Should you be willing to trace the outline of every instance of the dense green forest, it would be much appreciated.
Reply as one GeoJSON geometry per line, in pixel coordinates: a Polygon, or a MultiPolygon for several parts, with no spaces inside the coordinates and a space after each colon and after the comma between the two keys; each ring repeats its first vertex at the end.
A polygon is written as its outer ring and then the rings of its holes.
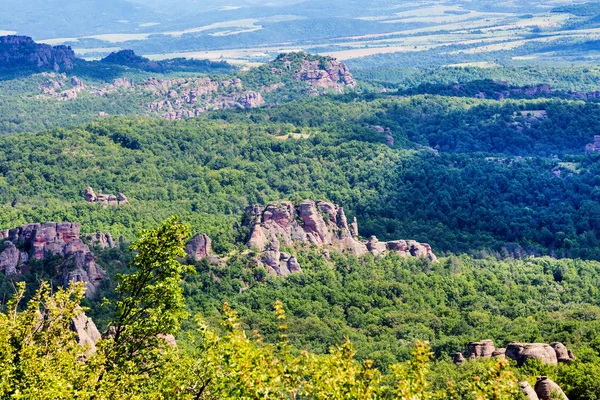
{"type": "Polygon", "coordinates": [[[493,102],[471,99],[419,96],[403,98],[362,101],[323,98],[297,101],[272,109],[235,112],[218,112],[193,120],[173,122],[141,118],[105,118],[82,127],[0,137],[0,190],[1,206],[0,226],[7,228],[30,221],[69,220],[81,222],[86,232],[101,230],[132,238],[134,232],[177,212],[196,229],[213,235],[220,251],[230,247],[236,236],[231,223],[240,219],[243,207],[282,199],[323,198],[343,205],[352,216],[358,216],[363,236],[374,234],[383,239],[411,238],[432,244],[437,252],[506,255],[542,254],[600,259],[598,244],[600,224],[598,154],[583,154],[584,146],[593,140],[598,105],[554,100],[493,102]],[[83,191],[88,185],[108,193],[124,192],[132,201],[128,207],[108,208],[84,202],[83,191]],[[371,128],[374,124],[391,128],[396,144],[391,148],[385,145],[385,136],[371,128]],[[529,115],[545,109],[542,119],[529,115]]]}
{"type": "MultiPolygon", "coordinates": [[[[43,75],[0,81],[0,226],[2,230],[30,222],[69,221],[81,223],[83,233],[107,232],[125,239],[116,249],[95,250],[98,264],[109,273],[98,293],[104,304],[83,298],[79,288],[61,289],[54,294],[40,282],[51,279],[61,261],[51,257],[34,263],[19,277],[26,285],[16,288],[12,278],[0,274],[3,313],[0,317],[0,332],[17,332],[6,315],[22,313],[25,329],[36,328],[25,300],[51,305],[61,295],[82,303],[102,330],[119,322],[127,334],[148,339],[146,328],[117,320],[133,290],[136,272],[155,264],[142,247],[127,248],[141,230],[161,225],[145,240],[175,229],[178,242],[159,260],[169,267],[169,293],[174,294],[164,329],[153,320],[152,333],[176,333],[181,349],[174,353],[151,340],[136,362],[119,364],[127,343],[107,340],[100,355],[75,377],[67,372],[79,353],[58,329],[49,331],[56,353],[44,359],[35,340],[24,347],[39,355],[39,369],[17,363],[19,370],[0,375],[0,393],[16,393],[30,383],[13,378],[31,373],[43,382],[57,357],[65,368],[47,394],[63,384],[87,394],[99,390],[98,398],[145,398],[152,390],[166,398],[193,398],[201,376],[216,398],[257,398],[263,390],[278,398],[304,393],[305,398],[338,398],[323,393],[341,393],[352,398],[404,398],[420,387],[422,398],[517,399],[516,382],[547,375],[561,385],[571,400],[600,398],[600,197],[600,153],[584,151],[598,132],[600,104],[566,99],[570,90],[597,90],[597,68],[567,69],[493,69],[445,68],[418,72],[388,68],[358,73],[367,80],[345,95],[307,96],[306,84],[273,74],[271,69],[284,66],[281,57],[271,64],[240,74],[244,87],[255,89],[285,81],[287,90],[270,94],[268,107],[208,112],[196,118],[173,122],[145,116],[143,93],[132,91],[97,97],[85,92],[69,103],[38,96],[43,75]],[[357,217],[363,239],[375,234],[380,240],[409,239],[430,243],[440,262],[396,256],[358,258],[309,248],[292,249],[302,266],[302,273],[276,279],[255,263],[246,244],[248,229],[240,226],[246,205],[321,198],[344,206],[348,218],[357,217]],[[563,342],[578,355],[576,363],[553,366],[531,363],[522,367],[495,360],[476,360],[455,367],[450,356],[473,340],[493,339],[499,347],[511,342],[563,342]],[[177,263],[184,237],[200,232],[209,234],[221,262],[177,263]],[[480,92],[491,93],[506,86],[496,82],[506,79],[514,89],[549,82],[565,95],[543,93],[498,101],[473,97],[480,92]],[[104,193],[125,193],[130,203],[112,207],[84,201],[84,189],[89,186],[104,193]],[[131,387],[112,387],[123,375],[131,373],[131,387]],[[22,296],[20,307],[5,303],[15,291],[22,296]],[[156,374],[137,369],[149,361],[156,362],[156,374]],[[321,383],[345,379],[341,392],[321,383]],[[177,214],[190,228],[170,222],[162,222],[177,214]],[[462,82],[465,95],[459,97],[449,88],[462,82]],[[488,397],[490,387],[501,388],[499,397],[488,397]],[[99,108],[115,116],[98,118],[99,108]],[[172,374],[173,381],[161,380],[159,374],[172,374]],[[237,380],[245,374],[260,382],[237,380]],[[485,383],[473,385],[474,375],[485,383]],[[97,382],[95,389],[81,383],[97,382]]],[[[146,71],[122,67],[115,57],[104,72],[121,68],[136,79],[146,79],[153,66],[140,59],[146,71]]],[[[0,362],[15,363],[11,346],[22,342],[14,338],[0,344],[0,362]]],[[[91,82],[111,81],[112,75],[94,75],[95,66],[86,77],[91,82]]],[[[219,67],[207,65],[223,77],[231,77],[219,67]]],[[[160,77],[194,76],[167,72],[160,77]]],[[[73,314],[62,309],[61,322],[73,314]]]]}

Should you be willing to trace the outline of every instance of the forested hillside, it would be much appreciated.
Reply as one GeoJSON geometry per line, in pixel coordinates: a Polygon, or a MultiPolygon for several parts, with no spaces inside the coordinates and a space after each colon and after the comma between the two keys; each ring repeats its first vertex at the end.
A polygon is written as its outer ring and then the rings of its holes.
{"type": "Polygon", "coordinates": [[[344,64],[332,58],[295,53],[281,55],[269,64],[241,71],[225,63],[173,61],[155,62],[126,51],[112,54],[105,61],[73,65],[78,75],[36,71],[25,76],[5,75],[0,87],[0,365],[16,365],[0,369],[0,397],[32,389],[31,375],[50,399],[63,389],[87,398],[268,398],[512,399],[521,395],[517,384],[545,374],[560,385],[571,400],[600,399],[600,136],[598,68],[441,68],[418,71],[396,67],[362,70],[357,81],[344,64]],[[73,334],[63,335],[79,311],[81,303],[103,334],[90,341],[99,350],[82,356],[73,334]],[[529,362],[508,353],[512,342],[570,350],[572,354],[550,363],[538,354],[529,362]],[[480,359],[470,346],[491,338],[509,361],[480,359]],[[54,315],[46,331],[36,332],[36,317],[54,315]],[[72,276],[94,290],[84,297],[83,287],[65,288],[72,276]],[[474,355],[468,362],[454,356],[460,351],[474,355]],[[53,221],[69,224],[24,225],[53,221]],[[44,280],[62,289],[53,292],[44,280]],[[85,366],[72,373],[75,361],[85,366]]]}

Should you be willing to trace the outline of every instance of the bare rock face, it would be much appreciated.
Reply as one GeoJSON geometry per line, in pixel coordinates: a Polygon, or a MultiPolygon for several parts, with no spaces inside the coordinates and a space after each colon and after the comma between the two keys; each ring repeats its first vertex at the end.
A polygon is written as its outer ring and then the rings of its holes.
{"type": "Polygon", "coordinates": [[[104,194],[100,190],[97,195],[91,187],[87,187],[84,192],[84,197],[87,202],[94,203],[98,203],[106,205],[115,206],[119,206],[129,204],[127,197],[122,193],[120,193],[116,196],[112,194],[104,194]]]}
{"type": "Polygon", "coordinates": [[[18,275],[30,260],[42,260],[50,256],[58,256],[64,259],[64,262],[57,272],[56,279],[62,286],[67,286],[70,281],[85,282],[86,286],[86,297],[93,297],[101,281],[105,276],[105,272],[95,264],[94,255],[80,238],[80,225],[73,223],[60,223],[50,222],[43,224],[36,223],[25,225],[9,230],[4,249],[0,255],[0,265],[6,275],[18,275]]]}
{"type": "Polygon", "coordinates": [[[299,246],[306,247],[314,247],[337,251],[343,253],[359,256],[369,253],[378,256],[390,253],[396,253],[405,256],[423,257],[435,261],[436,259],[428,245],[410,241],[379,242],[376,237],[372,237],[369,241],[363,242],[358,239],[358,226],[355,218],[352,224],[348,224],[347,218],[342,207],[328,202],[307,200],[296,206],[290,202],[283,202],[271,203],[265,207],[258,205],[249,206],[245,209],[244,224],[251,231],[247,243],[248,247],[256,250],[259,254],[259,262],[267,266],[269,271],[278,276],[300,271],[301,267],[295,257],[286,255],[279,250],[283,246],[294,248],[299,246]]]}
{"type": "Polygon", "coordinates": [[[535,359],[539,360],[544,364],[550,364],[557,365],[557,355],[555,351],[550,345],[541,343],[530,343],[526,344],[515,342],[511,342],[506,349],[506,357],[510,358],[517,361],[518,365],[523,365],[528,359],[535,359]]]}
{"type": "Polygon", "coordinates": [[[540,400],[546,400],[555,399],[557,395],[564,400],[568,400],[568,398],[560,387],[546,376],[538,377],[534,388],[537,395],[540,400]]]}
{"type": "Polygon", "coordinates": [[[103,233],[99,231],[94,234],[86,236],[86,240],[94,247],[98,247],[103,250],[107,248],[111,248],[110,249],[118,247],[110,233],[103,233]]]}
{"type": "MultiPolygon", "coordinates": [[[[315,88],[322,88],[336,91],[343,94],[347,88],[355,88],[357,84],[349,70],[345,64],[338,61],[334,58],[328,57],[321,60],[312,60],[307,56],[301,61],[300,68],[293,73],[292,77],[297,80],[306,82],[315,88]]],[[[292,59],[290,55],[282,55],[279,60],[286,65],[291,65],[292,59]]]]}
{"type": "Polygon", "coordinates": [[[211,239],[205,234],[197,234],[187,243],[186,248],[186,253],[189,258],[195,261],[200,261],[210,255],[212,250],[211,243],[211,239]]]}
{"type": "Polygon", "coordinates": [[[469,358],[473,359],[478,358],[491,358],[496,349],[492,340],[486,339],[488,340],[484,340],[477,342],[472,342],[468,344],[469,358]]]}
{"type": "Polygon", "coordinates": [[[525,382],[520,382],[519,385],[524,395],[527,399],[528,400],[539,400],[539,398],[535,391],[527,381],[523,381],[525,382]]]}
{"type": "Polygon", "coordinates": [[[25,68],[51,69],[57,72],[73,69],[76,58],[73,50],[67,46],[57,46],[53,47],[46,44],[38,44],[34,42],[32,38],[24,36],[2,36],[0,39],[0,63],[3,67],[16,69],[25,68]]]}
{"type": "Polygon", "coordinates": [[[96,350],[96,343],[101,337],[101,335],[93,321],[82,312],[76,317],[71,320],[71,330],[77,334],[78,343],[82,346],[88,347],[90,353],[94,353],[96,350]]]}
{"type": "Polygon", "coordinates": [[[254,108],[262,106],[264,104],[264,100],[262,96],[259,92],[250,91],[241,94],[236,100],[243,108],[254,108]]]}

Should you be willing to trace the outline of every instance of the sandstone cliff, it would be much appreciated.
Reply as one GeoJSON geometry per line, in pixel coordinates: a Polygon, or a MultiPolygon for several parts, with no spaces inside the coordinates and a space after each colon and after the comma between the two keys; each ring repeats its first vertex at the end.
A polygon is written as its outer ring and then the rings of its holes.
{"type": "Polygon", "coordinates": [[[2,36],[0,39],[0,68],[5,69],[35,68],[44,70],[51,69],[57,72],[74,69],[75,54],[71,48],[67,46],[57,46],[53,47],[49,45],[35,43],[32,38],[24,36],[2,36]]]}
{"type": "Polygon", "coordinates": [[[342,207],[328,202],[307,200],[297,206],[290,202],[271,203],[265,207],[257,205],[246,207],[243,224],[251,230],[247,246],[260,252],[258,259],[275,275],[285,275],[302,270],[295,256],[281,251],[282,246],[292,248],[313,246],[359,256],[370,253],[376,256],[395,253],[408,257],[422,257],[436,262],[436,258],[428,244],[423,244],[412,241],[401,240],[381,243],[374,235],[367,241],[361,240],[358,235],[358,226],[356,220],[349,224],[342,207]]]}
{"type": "Polygon", "coordinates": [[[70,281],[85,282],[86,286],[86,297],[93,297],[101,281],[105,277],[105,273],[95,262],[94,255],[80,237],[80,225],[75,223],[60,223],[51,222],[43,224],[36,223],[25,225],[9,230],[0,232],[0,242],[5,242],[0,252],[0,271],[8,276],[17,275],[29,268],[31,260],[41,261],[50,256],[60,256],[64,261],[57,270],[55,278],[59,284],[66,286],[70,281]]]}

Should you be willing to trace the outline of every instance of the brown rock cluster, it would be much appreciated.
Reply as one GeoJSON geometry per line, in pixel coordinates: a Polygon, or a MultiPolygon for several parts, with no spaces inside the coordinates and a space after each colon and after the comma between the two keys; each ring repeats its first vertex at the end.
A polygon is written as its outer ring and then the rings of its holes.
{"type": "Polygon", "coordinates": [[[50,222],[43,224],[36,223],[25,225],[3,232],[0,236],[0,240],[4,240],[4,248],[0,254],[0,270],[7,275],[17,275],[27,269],[31,260],[42,260],[50,256],[58,256],[64,259],[63,264],[58,268],[56,278],[59,284],[66,286],[71,281],[86,283],[86,296],[93,297],[101,281],[105,276],[104,271],[95,264],[94,255],[89,248],[80,238],[80,225],[73,223],[60,223],[50,222]]]}
{"type": "Polygon", "coordinates": [[[103,194],[100,190],[97,195],[92,187],[87,187],[84,192],[84,197],[87,202],[94,203],[99,203],[107,205],[116,206],[129,204],[127,197],[122,193],[118,193],[118,195],[108,194],[103,194]]]}
{"type": "Polygon", "coordinates": [[[307,200],[296,206],[290,202],[271,203],[265,207],[258,205],[247,207],[245,211],[244,224],[251,230],[247,245],[259,253],[259,261],[266,266],[269,271],[277,275],[285,275],[301,270],[297,260],[294,256],[281,251],[282,247],[294,248],[298,246],[311,246],[328,249],[357,256],[369,253],[378,256],[390,253],[426,258],[437,261],[429,245],[410,241],[379,242],[374,236],[367,241],[361,241],[358,236],[358,228],[356,219],[349,225],[343,208],[328,202],[307,200]]]}

